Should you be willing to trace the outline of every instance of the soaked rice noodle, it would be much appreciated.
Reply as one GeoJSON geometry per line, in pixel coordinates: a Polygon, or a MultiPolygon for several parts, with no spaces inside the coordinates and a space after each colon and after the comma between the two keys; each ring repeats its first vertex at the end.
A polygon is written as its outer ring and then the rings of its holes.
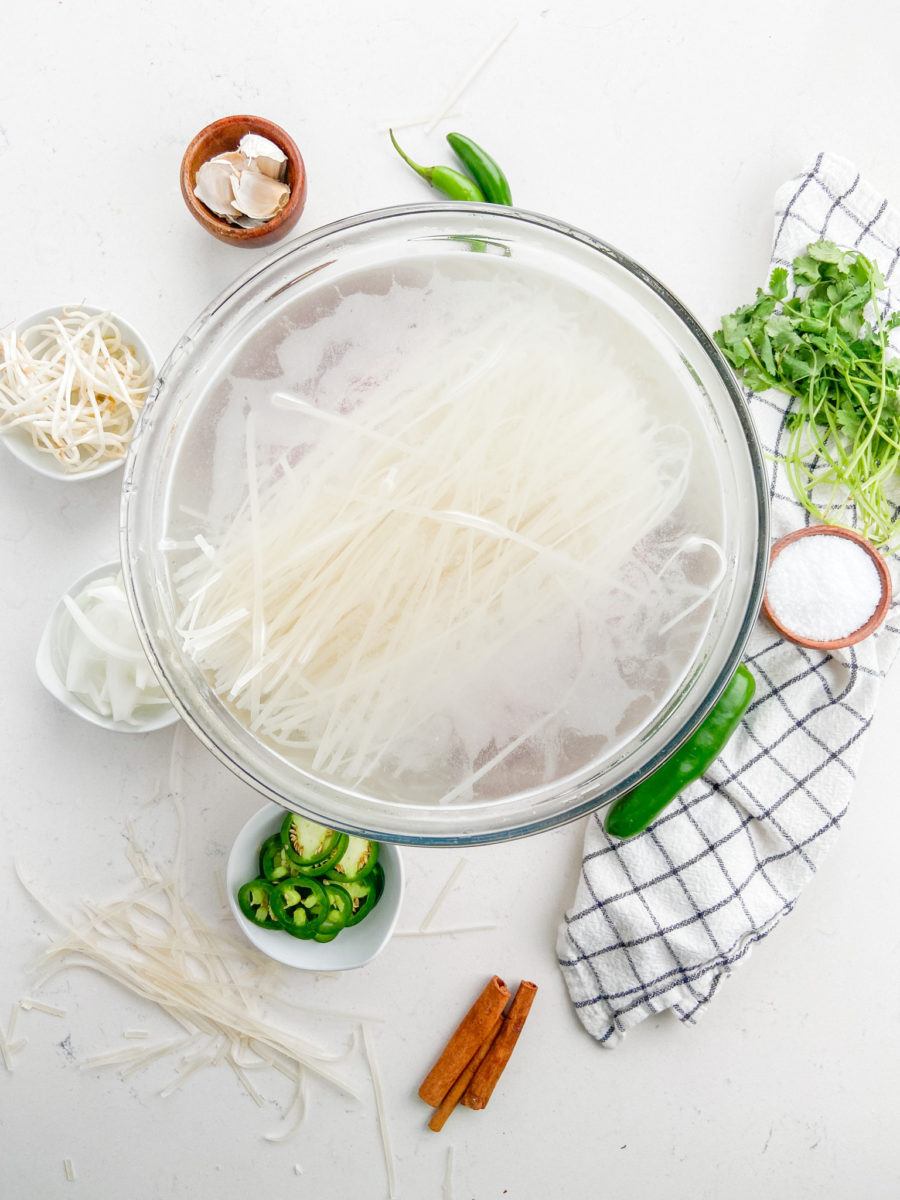
{"type": "Polygon", "coordinates": [[[252,410],[246,422],[246,502],[228,524],[197,538],[198,552],[174,574],[182,608],[178,625],[184,648],[248,728],[322,777],[353,788],[388,778],[437,802],[469,799],[540,743],[546,749],[541,771],[552,776],[566,728],[583,736],[607,681],[603,646],[649,612],[670,630],[711,593],[689,568],[690,559],[715,544],[672,521],[688,484],[693,450],[691,434],[643,394],[640,375],[585,325],[529,291],[528,303],[502,313],[479,310],[476,336],[446,341],[438,359],[426,352],[397,357],[330,406],[314,387],[276,390],[268,404],[296,421],[302,454],[267,460],[252,410]]]}

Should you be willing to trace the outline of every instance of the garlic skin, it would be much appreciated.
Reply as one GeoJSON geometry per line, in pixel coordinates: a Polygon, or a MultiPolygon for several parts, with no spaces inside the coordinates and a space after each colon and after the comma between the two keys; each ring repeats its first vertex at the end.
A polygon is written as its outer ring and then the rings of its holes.
{"type": "Polygon", "coordinates": [[[201,165],[196,174],[194,194],[211,212],[242,228],[252,228],[278,215],[288,203],[292,189],[283,181],[286,171],[288,158],[275,143],[261,135],[249,133],[244,136],[236,149],[218,154],[201,165]]]}
{"type": "Polygon", "coordinates": [[[261,174],[277,180],[283,180],[286,169],[287,157],[281,149],[269,139],[257,134],[249,133],[244,136],[239,143],[238,150],[250,160],[249,166],[261,174]]]}
{"type": "Polygon", "coordinates": [[[290,189],[286,184],[253,170],[240,171],[237,179],[232,180],[233,206],[246,216],[264,221],[272,218],[286,206],[290,195],[290,189]]]}

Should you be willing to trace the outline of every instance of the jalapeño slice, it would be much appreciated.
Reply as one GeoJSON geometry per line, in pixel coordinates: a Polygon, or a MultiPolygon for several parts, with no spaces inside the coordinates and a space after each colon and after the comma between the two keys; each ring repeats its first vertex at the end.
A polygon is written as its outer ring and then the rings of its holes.
{"type": "Polygon", "coordinates": [[[376,904],[380,899],[383,893],[385,883],[384,870],[382,865],[379,861],[375,866],[370,877],[374,884],[376,895],[376,904]]]}
{"type": "Polygon", "coordinates": [[[259,864],[260,875],[272,883],[277,883],[284,879],[289,878],[296,873],[296,866],[289,857],[281,841],[280,836],[276,834],[268,838],[260,847],[259,864]]]}
{"type": "Polygon", "coordinates": [[[294,864],[294,872],[314,876],[321,876],[330,870],[342,856],[346,848],[348,838],[348,834],[342,833],[329,854],[316,863],[303,865],[294,864]]]}
{"type": "Polygon", "coordinates": [[[278,883],[271,891],[271,907],[280,927],[293,936],[303,939],[310,939],[316,934],[329,910],[329,899],[324,888],[316,879],[305,876],[296,876],[278,883]]]}
{"type": "Polygon", "coordinates": [[[338,831],[294,814],[287,814],[282,823],[280,834],[281,840],[289,857],[298,865],[305,866],[315,865],[329,856],[343,835],[338,831]]]}
{"type": "Polygon", "coordinates": [[[279,929],[280,924],[272,908],[272,891],[270,883],[266,879],[258,878],[242,885],[238,892],[238,904],[243,914],[254,924],[262,928],[279,929]]]}
{"type": "Polygon", "coordinates": [[[347,923],[348,928],[357,924],[365,918],[375,905],[379,897],[373,873],[362,880],[346,880],[337,885],[347,892],[351,900],[351,916],[347,923]]]}
{"type": "Polygon", "coordinates": [[[339,883],[351,880],[359,880],[371,874],[377,862],[379,848],[378,843],[364,838],[349,836],[346,848],[341,856],[328,871],[328,878],[339,883]]]}
{"type": "Polygon", "coordinates": [[[352,915],[352,902],[349,895],[342,886],[332,883],[325,883],[324,888],[327,895],[327,910],[323,920],[314,933],[315,940],[319,942],[331,941],[348,923],[352,915]]]}

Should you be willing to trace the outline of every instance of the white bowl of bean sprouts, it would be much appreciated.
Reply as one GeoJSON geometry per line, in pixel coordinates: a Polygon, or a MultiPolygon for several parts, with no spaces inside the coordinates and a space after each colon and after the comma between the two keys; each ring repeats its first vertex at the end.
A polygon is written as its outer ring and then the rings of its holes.
{"type": "Polygon", "coordinates": [[[0,334],[0,439],[14,456],[45,477],[72,482],[98,478],[122,468],[138,416],[156,375],[156,363],[148,345],[134,327],[112,312],[86,305],[63,305],[45,309],[21,321],[14,329],[0,334]]]}
{"type": "Polygon", "coordinates": [[[761,605],[768,541],[766,472],[742,393],[710,337],[664,285],[618,249],[552,218],[493,205],[433,203],[361,214],[306,235],[273,252],[213,303],[181,339],[145,408],[126,468],[121,525],[123,569],[138,627],[153,668],[191,728],[235,773],[274,801],[323,823],[380,840],[445,845],[495,841],[547,829],[609,803],[661,764],[702,723],[735,670],[761,605]]]}

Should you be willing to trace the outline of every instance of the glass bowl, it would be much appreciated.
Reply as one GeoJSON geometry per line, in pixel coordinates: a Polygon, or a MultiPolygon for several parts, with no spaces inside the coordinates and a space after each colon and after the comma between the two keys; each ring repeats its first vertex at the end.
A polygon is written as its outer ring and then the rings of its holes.
{"type": "Polygon", "coordinates": [[[615,799],[667,758],[706,716],[736,667],[761,603],[768,541],[767,491],[760,450],[738,386],[710,338],[668,290],[626,255],[582,231],[538,214],[486,205],[432,204],[368,212],[320,229],[271,253],[207,308],[174,349],[142,414],[126,466],[121,514],[122,558],[135,619],[154,668],[188,725],[224,763],[269,799],[316,820],[383,841],[461,845],[512,838],[563,823],[615,799]]]}

